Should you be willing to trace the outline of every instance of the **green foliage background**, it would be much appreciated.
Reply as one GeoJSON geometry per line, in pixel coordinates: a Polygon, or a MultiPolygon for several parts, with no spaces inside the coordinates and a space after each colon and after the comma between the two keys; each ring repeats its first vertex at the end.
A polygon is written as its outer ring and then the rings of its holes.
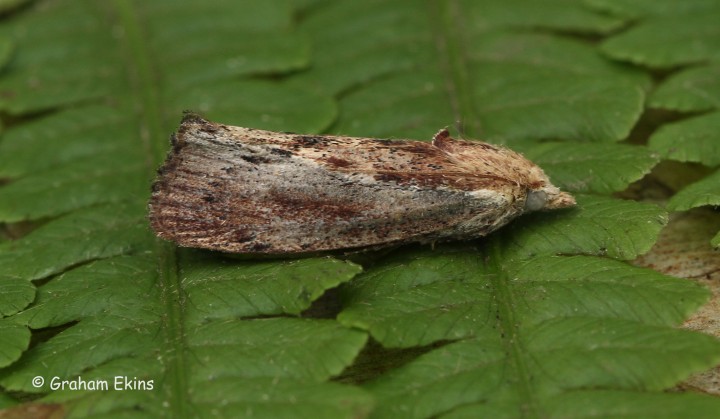
{"type": "Polygon", "coordinates": [[[37,404],[69,416],[166,417],[222,416],[297,417],[717,417],[720,401],[707,395],[663,393],[689,375],[720,362],[720,344],[711,337],[674,328],[709,297],[704,288],[625,263],[650,249],[668,216],[662,207],[612,197],[651,171],[661,158],[703,164],[708,175],[681,189],[666,205],[672,211],[720,203],[720,138],[720,3],[713,0],[481,0],[366,0],[276,0],[30,1],[0,1],[0,106],[7,126],[0,141],[0,220],[6,225],[0,247],[0,407],[21,410],[37,404]],[[150,184],[184,108],[225,123],[282,131],[423,139],[458,120],[463,136],[510,145],[543,167],[557,185],[577,195],[577,209],[529,215],[476,243],[404,248],[387,253],[371,253],[355,263],[331,257],[273,261],[238,260],[209,252],[180,249],[154,238],[145,219],[150,184]],[[154,381],[153,391],[51,391],[50,379],[113,380],[114,375],[154,381]],[[647,136],[646,114],[660,115],[647,136]],[[31,384],[36,375],[47,379],[41,388],[31,384]]]}

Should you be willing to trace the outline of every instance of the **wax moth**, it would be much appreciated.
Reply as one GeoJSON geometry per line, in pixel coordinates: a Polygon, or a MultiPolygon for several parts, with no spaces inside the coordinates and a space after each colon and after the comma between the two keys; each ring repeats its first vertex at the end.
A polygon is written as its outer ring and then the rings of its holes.
{"type": "Polygon", "coordinates": [[[224,125],[205,120],[195,114],[186,114],[177,133],[172,138],[172,147],[154,185],[149,207],[149,216],[152,227],[159,237],[173,241],[180,245],[236,253],[287,255],[343,249],[375,248],[415,242],[426,243],[477,238],[488,234],[525,212],[569,207],[575,204],[574,198],[551,184],[541,168],[509,149],[481,142],[453,140],[446,129],[438,132],[431,143],[414,141],[282,133],[224,125]]]}

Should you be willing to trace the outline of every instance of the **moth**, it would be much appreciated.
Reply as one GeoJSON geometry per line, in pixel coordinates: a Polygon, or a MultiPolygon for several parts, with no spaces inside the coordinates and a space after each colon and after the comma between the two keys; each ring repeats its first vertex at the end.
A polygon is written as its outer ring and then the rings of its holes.
{"type": "Polygon", "coordinates": [[[378,248],[415,242],[430,243],[452,240],[467,240],[485,236],[526,212],[564,208],[576,205],[573,196],[554,187],[541,168],[514,151],[487,143],[452,139],[446,129],[439,131],[430,142],[283,133],[231,126],[208,121],[195,114],[186,114],[172,140],[172,148],[153,185],[149,209],[150,223],[157,235],[180,245],[236,253],[288,255],[344,249],[378,248]]]}

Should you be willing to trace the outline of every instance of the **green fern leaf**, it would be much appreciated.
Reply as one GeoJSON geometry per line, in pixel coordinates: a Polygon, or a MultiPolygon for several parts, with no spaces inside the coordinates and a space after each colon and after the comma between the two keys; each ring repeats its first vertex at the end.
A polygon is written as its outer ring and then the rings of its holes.
{"type": "MultiPolygon", "coordinates": [[[[625,263],[651,248],[667,216],[658,206],[609,198],[649,172],[658,159],[647,146],[619,144],[635,130],[654,78],[644,70],[606,58],[636,56],[632,43],[615,34],[635,17],[660,20],[647,4],[593,0],[445,2],[321,0],[221,1],[172,0],[138,1],[46,0],[27,2],[9,0],[0,4],[7,13],[0,21],[0,106],[8,126],[0,142],[0,220],[20,235],[2,234],[0,253],[0,406],[15,414],[42,407],[71,416],[236,417],[490,416],[576,416],[689,411],[699,417],[720,405],[711,397],[662,393],[693,372],[709,368],[720,359],[720,345],[711,337],[673,329],[709,297],[697,286],[625,263]],[[244,260],[204,251],[179,249],[154,237],[145,218],[150,184],[169,147],[168,139],[186,108],[224,123],[275,130],[428,140],[437,129],[458,122],[463,136],[510,144],[544,166],[557,184],[578,194],[578,208],[525,216],[489,237],[466,245],[400,248],[386,257],[375,251],[357,257],[364,266],[331,256],[282,260],[244,260]],[[378,343],[400,353],[403,360],[356,377],[368,348],[378,343]],[[105,392],[87,388],[88,383],[110,386],[105,392]],[[601,49],[588,39],[607,37],[601,49]]],[[[653,50],[644,63],[679,63],[716,53],[704,46],[685,55],[673,50],[669,60],[653,50]]],[[[702,20],[696,1],[687,13],[702,20]]],[[[663,1],[658,16],[677,7],[663,1]]]]}
{"type": "Polygon", "coordinates": [[[640,22],[628,30],[610,38],[603,43],[602,49],[612,57],[654,67],[668,67],[720,59],[715,43],[720,31],[715,23],[720,16],[720,4],[706,0],[692,0],[684,2],[663,1],[659,2],[618,0],[592,0],[591,3],[602,9],[632,17],[640,22]]]}
{"type": "Polygon", "coordinates": [[[720,108],[720,65],[709,65],[684,70],[671,77],[656,89],[650,99],[650,106],[658,108],[662,108],[686,112],[710,110],[720,108]]]}

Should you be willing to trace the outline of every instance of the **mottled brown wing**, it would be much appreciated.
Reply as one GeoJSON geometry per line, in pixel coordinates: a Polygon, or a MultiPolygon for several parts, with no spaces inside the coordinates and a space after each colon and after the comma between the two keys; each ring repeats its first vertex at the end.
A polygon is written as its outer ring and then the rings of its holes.
{"type": "MultiPolygon", "coordinates": [[[[402,149],[408,163],[398,159],[381,167],[373,166],[379,162],[368,162],[364,149],[356,149],[352,165],[366,165],[355,170],[332,159],[336,147],[327,147],[324,155],[316,146],[309,155],[304,148],[276,140],[243,139],[233,134],[231,126],[183,126],[177,135],[174,147],[155,184],[150,206],[150,222],[159,236],[186,246],[241,253],[283,254],[354,248],[411,242],[476,237],[496,228],[498,221],[508,215],[515,189],[511,187],[481,196],[447,186],[457,180],[440,170],[432,171],[438,180],[425,181],[416,165],[427,164],[427,154],[419,153],[414,158],[410,145],[402,149]],[[468,227],[462,225],[474,217],[482,221],[468,227]]],[[[400,153],[385,150],[388,145],[381,141],[375,153],[400,153]]],[[[337,148],[345,150],[348,144],[337,144],[337,148]]]]}

